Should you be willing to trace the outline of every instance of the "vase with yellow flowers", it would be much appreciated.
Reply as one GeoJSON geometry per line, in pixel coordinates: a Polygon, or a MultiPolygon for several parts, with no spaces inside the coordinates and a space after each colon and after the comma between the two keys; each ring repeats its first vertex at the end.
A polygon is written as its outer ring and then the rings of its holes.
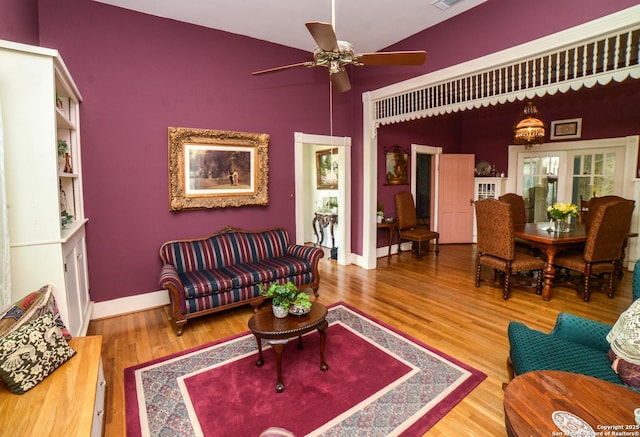
{"type": "Polygon", "coordinates": [[[557,232],[568,232],[570,229],[570,217],[578,216],[579,212],[577,205],[563,202],[557,202],[547,208],[547,210],[553,230],[557,232]]]}

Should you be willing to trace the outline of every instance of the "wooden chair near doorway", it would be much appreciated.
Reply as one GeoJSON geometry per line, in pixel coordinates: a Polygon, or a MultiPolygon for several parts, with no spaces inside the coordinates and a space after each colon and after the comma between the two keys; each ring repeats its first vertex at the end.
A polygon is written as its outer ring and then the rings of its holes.
{"type": "Polygon", "coordinates": [[[418,225],[417,214],[413,196],[410,192],[400,192],[395,194],[395,203],[398,232],[398,254],[402,253],[401,246],[403,241],[411,241],[417,255],[418,259],[422,259],[422,244],[434,240],[434,251],[437,256],[439,252],[439,233],[418,225]]]}

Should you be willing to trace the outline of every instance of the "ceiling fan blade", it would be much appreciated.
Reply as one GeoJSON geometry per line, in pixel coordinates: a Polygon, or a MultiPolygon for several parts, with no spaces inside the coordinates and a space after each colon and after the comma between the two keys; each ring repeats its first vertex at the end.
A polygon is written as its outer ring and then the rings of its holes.
{"type": "Polygon", "coordinates": [[[319,48],[324,51],[338,51],[338,42],[333,27],[330,23],[318,22],[307,22],[305,24],[311,35],[319,48]]]}
{"type": "Polygon", "coordinates": [[[351,88],[349,77],[347,71],[343,69],[336,73],[330,75],[331,82],[334,89],[338,92],[342,93],[350,90],[351,88]]]}
{"type": "Polygon", "coordinates": [[[422,65],[426,59],[426,51],[401,51],[399,52],[389,52],[367,53],[357,55],[357,62],[364,65],[422,65]]]}
{"type": "Polygon", "coordinates": [[[254,72],[250,73],[253,75],[256,75],[274,72],[280,71],[292,68],[300,67],[304,66],[308,67],[312,67],[315,66],[315,63],[310,61],[306,61],[308,62],[304,62],[293,64],[277,67],[272,68],[254,72]]]}

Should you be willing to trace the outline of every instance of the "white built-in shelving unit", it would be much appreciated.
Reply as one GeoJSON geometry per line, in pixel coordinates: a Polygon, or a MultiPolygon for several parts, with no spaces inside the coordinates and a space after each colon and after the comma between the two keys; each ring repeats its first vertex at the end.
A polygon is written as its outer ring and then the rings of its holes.
{"type": "Polygon", "coordinates": [[[9,230],[12,295],[14,301],[47,284],[51,284],[62,317],[74,336],[86,334],[92,308],[90,299],[86,252],[85,214],[83,205],[79,108],[81,96],[59,53],[55,50],[0,40],[0,101],[2,105],[9,230]],[[67,144],[67,150],[59,157],[58,146],[60,139],[67,144]]]}

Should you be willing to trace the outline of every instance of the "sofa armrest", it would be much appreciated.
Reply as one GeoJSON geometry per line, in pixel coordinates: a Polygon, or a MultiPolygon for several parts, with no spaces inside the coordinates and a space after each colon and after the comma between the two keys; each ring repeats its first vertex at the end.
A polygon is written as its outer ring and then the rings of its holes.
{"type": "Polygon", "coordinates": [[[160,272],[159,279],[159,284],[163,289],[167,289],[169,292],[169,296],[171,301],[172,307],[176,308],[178,304],[182,314],[186,313],[185,295],[184,288],[175,266],[168,264],[164,264],[160,272]]]}
{"type": "Polygon", "coordinates": [[[580,344],[605,352],[609,350],[610,346],[605,337],[613,327],[604,323],[589,319],[569,313],[559,312],[554,328],[549,334],[557,337],[565,339],[574,343],[580,344]]]}
{"type": "Polygon", "coordinates": [[[296,257],[307,261],[313,266],[317,265],[319,259],[324,256],[324,251],[321,249],[316,247],[293,244],[289,244],[286,250],[288,255],[296,257]]]}

